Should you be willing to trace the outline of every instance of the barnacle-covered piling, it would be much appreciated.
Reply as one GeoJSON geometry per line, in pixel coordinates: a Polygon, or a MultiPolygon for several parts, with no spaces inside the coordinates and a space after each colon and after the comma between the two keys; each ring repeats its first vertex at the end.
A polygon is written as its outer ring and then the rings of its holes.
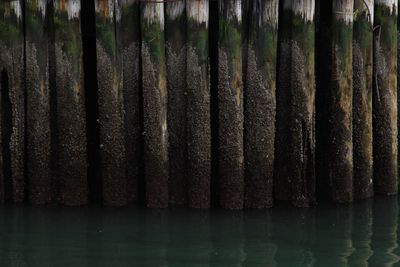
{"type": "Polygon", "coordinates": [[[52,84],[51,90],[55,90],[56,98],[56,139],[57,147],[53,154],[57,156],[56,172],[57,176],[56,188],[59,200],[66,205],[82,205],[87,203],[88,199],[87,162],[86,131],[86,118],[83,78],[82,41],[81,37],[80,16],[81,5],[80,0],[54,0],[54,15],[53,19],[54,27],[54,37],[52,44],[50,57],[54,57],[55,65],[51,71],[55,73],[55,84],[52,84]]]}
{"type": "Polygon", "coordinates": [[[374,9],[372,0],[354,0],[354,7],[353,38],[353,154],[354,176],[353,175],[354,199],[370,198],[373,194],[373,156],[372,149],[373,145],[372,140],[372,83],[373,75],[372,71],[373,45],[373,15],[374,9]]]}
{"type": "Polygon", "coordinates": [[[160,208],[167,207],[169,202],[169,192],[168,179],[169,175],[168,152],[167,111],[167,101],[168,97],[166,79],[166,62],[165,49],[164,26],[164,3],[160,2],[143,2],[141,5],[141,27],[142,45],[141,49],[142,65],[143,105],[144,121],[144,153],[147,206],[153,208],[160,208]]]}
{"type": "Polygon", "coordinates": [[[171,205],[181,205],[186,204],[187,184],[187,150],[186,133],[187,129],[186,124],[186,29],[185,2],[184,0],[170,2],[165,4],[165,21],[167,75],[168,105],[168,121],[170,170],[169,185],[169,201],[171,205]]]}
{"type": "Polygon", "coordinates": [[[99,113],[100,150],[101,173],[103,188],[103,200],[105,205],[110,206],[121,206],[127,204],[127,191],[126,168],[125,145],[124,126],[123,103],[123,96],[121,82],[121,57],[120,52],[117,47],[115,19],[115,0],[98,0],[95,2],[96,16],[96,42],[97,64],[97,74],[99,113]]]}
{"type": "Polygon", "coordinates": [[[373,149],[374,153],[373,157],[374,167],[374,189],[376,194],[390,195],[398,193],[398,152],[397,103],[397,5],[397,0],[376,0],[374,3],[374,22],[375,28],[374,35],[373,100],[373,149]]]}
{"type": "Polygon", "coordinates": [[[242,13],[241,0],[236,0],[228,1],[218,0],[219,16],[218,49],[218,92],[219,114],[219,140],[218,163],[219,167],[218,171],[220,195],[220,204],[223,208],[230,209],[243,209],[244,195],[243,128],[243,91],[242,68],[242,13]]]}
{"type": "Polygon", "coordinates": [[[353,198],[353,154],[352,131],[352,80],[353,74],[352,69],[353,1],[349,0],[320,1],[319,28],[317,66],[317,96],[317,144],[318,174],[317,181],[320,197],[330,196],[333,201],[340,202],[351,202],[353,198]]]}
{"type": "Polygon", "coordinates": [[[278,15],[278,0],[257,0],[252,3],[249,13],[249,35],[247,57],[246,83],[245,98],[244,144],[245,166],[245,207],[250,208],[267,208],[272,206],[273,202],[273,172],[274,162],[275,116],[276,102],[275,98],[276,84],[276,74],[278,15]]]}
{"type": "Polygon", "coordinates": [[[274,179],[275,189],[275,198],[282,200],[290,200],[294,206],[306,207],[315,202],[315,103],[315,84],[314,49],[315,31],[314,20],[315,0],[296,1],[292,0],[285,0],[280,15],[280,30],[281,34],[280,43],[279,68],[277,94],[277,130],[275,175],[274,179]]]}
{"type": "Polygon", "coordinates": [[[209,25],[209,0],[190,0],[186,2],[187,28],[187,96],[187,121],[188,133],[187,137],[188,149],[188,192],[189,206],[193,208],[209,208],[211,200],[210,181],[211,183],[211,113],[210,90],[210,75],[208,51],[209,49],[208,43],[209,25]]]}
{"type": "Polygon", "coordinates": [[[124,118],[124,132],[125,142],[126,164],[127,195],[128,201],[137,201],[139,193],[138,190],[139,170],[139,166],[141,154],[141,127],[139,97],[139,93],[140,79],[139,75],[140,61],[140,13],[138,1],[132,0],[118,0],[116,13],[117,33],[117,43],[122,63],[122,68],[121,72],[124,118]]]}
{"type": "Polygon", "coordinates": [[[25,127],[25,107],[24,84],[24,46],[22,1],[18,0],[12,0],[8,1],[1,1],[0,6],[0,52],[1,92],[1,153],[2,167],[0,177],[0,201],[11,202],[17,203],[25,200],[25,180],[24,175],[25,153],[24,145],[25,127]]]}
{"type": "Polygon", "coordinates": [[[29,201],[35,204],[45,204],[50,202],[52,198],[52,186],[50,173],[51,145],[50,114],[50,93],[49,70],[49,27],[48,18],[49,14],[48,5],[51,3],[47,0],[27,0],[25,6],[25,16],[26,34],[25,38],[26,52],[26,73],[25,77],[26,87],[26,136],[27,140],[26,161],[27,173],[29,180],[29,201]]]}

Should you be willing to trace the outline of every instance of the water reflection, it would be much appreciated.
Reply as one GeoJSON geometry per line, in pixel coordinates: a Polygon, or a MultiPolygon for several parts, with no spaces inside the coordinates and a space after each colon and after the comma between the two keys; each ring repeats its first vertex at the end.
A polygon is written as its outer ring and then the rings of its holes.
{"type": "Polygon", "coordinates": [[[241,212],[170,210],[166,211],[153,211],[134,208],[112,209],[91,208],[21,207],[0,207],[0,266],[166,266],[173,267],[204,266],[217,267],[232,266],[255,267],[260,266],[277,267],[316,266],[331,267],[353,266],[357,267],[376,266],[383,267],[400,266],[399,229],[399,203],[397,198],[387,198],[357,203],[350,206],[331,206],[321,205],[315,209],[276,208],[269,211],[251,211],[241,212]]]}

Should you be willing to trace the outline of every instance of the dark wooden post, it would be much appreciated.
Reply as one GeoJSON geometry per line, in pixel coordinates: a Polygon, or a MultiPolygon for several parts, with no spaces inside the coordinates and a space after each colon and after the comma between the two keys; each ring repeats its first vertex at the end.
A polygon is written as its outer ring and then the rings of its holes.
{"type": "Polygon", "coordinates": [[[24,47],[23,24],[23,2],[19,0],[12,0],[0,2],[0,19],[2,23],[2,30],[0,36],[0,48],[1,52],[0,57],[1,85],[1,132],[2,138],[1,142],[2,156],[2,179],[1,190],[2,200],[15,203],[24,201],[25,197],[24,163],[25,159],[24,139],[25,133],[25,106],[24,83],[24,47]]]}
{"type": "Polygon", "coordinates": [[[138,197],[139,164],[141,155],[141,145],[142,135],[140,117],[139,94],[140,79],[139,75],[140,61],[140,17],[139,2],[135,0],[118,0],[118,4],[116,13],[117,19],[117,43],[122,63],[122,92],[124,104],[125,143],[126,159],[126,173],[128,196],[128,201],[137,201],[138,197]]]}
{"type": "Polygon", "coordinates": [[[354,195],[355,199],[367,198],[373,195],[373,180],[372,125],[372,88],[373,33],[373,15],[374,9],[372,0],[354,0],[353,43],[353,155],[354,175],[353,179],[354,195]]]}
{"type": "Polygon", "coordinates": [[[289,200],[296,206],[305,207],[315,202],[315,73],[314,55],[315,27],[314,20],[315,0],[309,0],[295,1],[291,0],[285,0],[282,7],[280,24],[280,56],[277,99],[277,133],[275,175],[275,195],[278,200],[289,200]]]}
{"type": "Polygon", "coordinates": [[[245,200],[245,206],[248,208],[267,208],[272,206],[273,202],[273,177],[274,153],[276,101],[275,102],[276,78],[277,40],[278,20],[278,0],[257,0],[252,3],[252,7],[250,13],[247,67],[247,72],[245,96],[244,148],[245,156],[245,181],[246,185],[245,200]]]}
{"type": "Polygon", "coordinates": [[[219,9],[218,64],[218,89],[219,111],[219,169],[218,176],[220,180],[220,204],[223,208],[230,209],[243,209],[244,195],[243,141],[243,91],[242,68],[242,15],[241,0],[228,0],[230,1],[219,0],[219,9]]]}
{"type": "Polygon", "coordinates": [[[51,146],[50,115],[50,103],[49,60],[48,54],[49,48],[49,30],[48,19],[49,13],[47,0],[28,0],[25,7],[26,43],[26,74],[25,78],[26,86],[26,99],[27,115],[26,124],[27,138],[26,163],[29,182],[29,198],[31,203],[38,204],[45,204],[50,202],[52,198],[52,192],[50,168],[51,146]]]}
{"type": "Polygon", "coordinates": [[[80,0],[54,0],[54,16],[53,20],[55,30],[52,51],[50,56],[54,57],[55,63],[55,84],[50,90],[56,90],[57,141],[57,181],[60,201],[66,205],[82,205],[87,203],[88,199],[87,161],[85,107],[83,75],[82,46],[80,20],[80,0]]]}
{"type": "Polygon", "coordinates": [[[189,176],[188,187],[189,206],[193,208],[209,208],[211,200],[211,192],[210,188],[211,176],[211,113],[210,90],[210,83],[209,60],[208,53],[209,47],[208,43],[209,25],[209,0],[187,0],[186,4],[187,26],[187,103],[188,149],[188,172],[189,176]]]}
{"type": "Polygon", "coordinates": [[[186,204],[187,184],[187,167],[186,116],[186,29],[185,0],[180,0],[171,2],[165,4],[165,12],[166,16],[165,20],[167,73],[168,105],[168,129],[170,146],[169,151],[170,158],[169,201],[171,205],[181,205],[186,204]]]}
{"type": "Polygon", "coordinates": [[[320,186],[318,190],[322,197],[329,196],[335,202],[351,202],[353,198],[353,154],[352,131],[352,50],[353,0],[334,0],[324,1],[320,0],[319,29],[317,64],[316,69],[318,73],[317,90],[317,141],[318,177],[317,181],[320,186]]]}
{"type": "Polygon", "coordinates": [[[376,28],[374,32],[374,55],[373,100],[373,148],[374,154],[373,158],[374,166],[374,189],[376,194],[390,195],[398,192],[398,152],[397,103],[397,0],[376,0],[374,7],[374,24],[376,28]]]}
{"type": "Polygon", "coordinates": [[[142,60],[143,111],[144,113],[144,133],[145,145],[144,149],[145,169],[146,191],[147,206],[153,208],[162,208],[168,206],[169,198],[168,178],[169,176],[168,151],[167,110],[167,101],[168,97],[166,79],[165,39],[164,36],[164,3],[151,1],[141,2],[141,22],[142,44],[141,52],[142,60]]]}
{"type": "Polygon", "coordinates": [[[123,96],[121,82],[121,63],[119,51],[117,47],[115,20],[115,0],[98,0],[95,2],[96,14],[96,41],[97,63],[97,75],[99,110],[101,175],[103,186],[103,201],[106,206],[121,206],[127,204],[127,191],[126,168],[125,145],[124,126],[123,103],[123,96]]]}

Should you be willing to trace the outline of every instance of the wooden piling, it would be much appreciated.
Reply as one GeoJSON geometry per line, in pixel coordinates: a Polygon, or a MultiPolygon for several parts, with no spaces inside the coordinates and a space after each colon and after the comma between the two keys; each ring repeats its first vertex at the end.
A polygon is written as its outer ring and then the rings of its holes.
{"type": "Polygon", "coordinates": [[[275,198],[282,200],[290,200],[294,206],[306,207],[315,202],[315,74],[314,53],[315,31],[314,17],[315,0],[304,0],[300,1],[284,0],[280,15],[280,39],[279,72],[277,92],[277,130],[275,175],[274,179],[275,189],[275,198]]]}
{"type": "Polygon", "coordinates": [[[219,168],[218,173],[220,188],[220,206],[226,209],[239,209],[243,208],[244,196],[244,179],[243,156],[243,91],[242,68],[242,15],[241,0],[237,0],[227,1],[219,0],[219,22],[218,45],[218,90],[219,112],[219,139],[218,164],[219,168]]]}
{"type": "Polygon", "coordinates": [[[317,126],[317,159],[319,159],[317,180],[319,193],[321,197],[329,196],[334,202],[351,202],[353,198],[353,159],[352,128],[352,38],[353,12],[353,1],[349,0],[337,1],[319,1],[320,8],[318,36],[317,73],[317,126]]]}
{"type": "Polygon", "coordinates": [[[52,189],[50,168],[51,148],[50,109],[49,57],[48,56],[49,47],[48,2],[47,0],[27,0],[25,7],[25,15],[26,35],[25,39],[26,53],[26,72],[25,76],[26,88],[26,113],[27,117],[26,122],[26,145],[27,143],[26,158],[27,174],[29,181],[29,199],[32,204],[45,204],[50,202],[52,198],[52,189]]]}
{"type": "Polygon", "coordinates": [[[164,27],[164,3],[148,1],[141,4],[141,22],[142,44],[141,50],[142,62],[143,109],[144,117],[144,153],[147,206],[153,208],[163,208],[168,206],[169,200],[169,191],[168,180],[169,175],[168,152],[167,111],[167,101],[168,97],[166,81],[166,69],[164,27]]]}
{"type": "Polygon", "coordinates": [[[186,82],[187,86],[187,121],[188,133],[187,137],[188,143],[188,190],[189,206],[193,208],[209,208],[211,203],[211,110],[210,87],[209,46],[209,0],[188,0],[186,3],[187,27],[187,78],[186,82]]]}
{"type": "Polygon", "coordinates": [[[169,201],[171,205],[181,205],[186,204],[187,198],[187,149],[186,134],[187,134],[186,119],[186,31],[185,0],[180,0],[171,2],[165,4],[165,25],[167,72],[168,108],[168,124],[170,169],[169,188],[169,201]]]}
{"type": "Polygon", "coordinates": [[[126,174],[128,194],[128,201],[137,201],[139,193],[138,183],[139,179],[139,167],[141,155],[141,146],[142,138],[139,97],[140,77],[139,78],[140,58],[140,13],[138,1],[132,0],[119,0],[116,12],[117,20],[117,43],[122,63],[121,77],[122,81],[122,91],[124,106],[124,117],[126,164],[126,174]]]}
{"type": "Polygon", "coordinates": [[[249,15],[249,38],[248,42],[246,79],[245,102],[244,142],[245,164],[245,208],[267,208],[272,206],[273,202],[273,179],[274,153],[276,102],[275,98],[276,84],[276,71],[278,23],[278,0],[268,0],[266,1],[258,0],[253,2],[249,15]]]}
{"type": "Polygon", "coordinates": [[[122,206],[128,203],[127,196],[126,162],[125,151],[124,113],[123,112],[123,95],[121,83],[121,69],[122,69],[120,52],[117,47],[115,9],[115,0],[98,0],[95,2],[96,18],[96,38],[97,74],[99,113],[100,150],[101,173],[103,188],[103,201],[106,206],[122,206]]]}
{"type": "Polygon", "coordinates": [[[398,143],[397,136],[398,132],[397,125],[397,24],[397,1],[393,0],[376,0],[374,7],[374,23],[375,27],[374,36],[374,59],[373,96],[373,148],[374,154],[373,158],[374,166],[374,190],[376,194],[390,195],[398,193],[398,143]]]}
{"type": "Polygon", "coordinates": [[[25,153],[24,143],[25,129],[25,113],[24,70],[24,46],[23,23],[23,2],[19,0],[12,0],[0,2],[0,25],[1,29],[0,38],[0,55],[1,87],[1,129],[2,139],[1,143],[2,161],[0,196],[1,201],[17,203],[25,200],[25,179],[24,175],[25,153]]]}
{"type": "Polygon", "coordinates": [[[50,55],[56,63],[51,72],[55,72],[55,84],[52,84],[51,90],[55,90],[56,98],[56,138],[57,148],[54,152],[57,156],[57,184],[56,188],[59,200],[65,205],[69,205],[73,206],[86,204],[88,200],[87,161],[85,106],[83,79],[83,71],[82,48],[80,20],[80,0],[54,0],[54,15],[53,19],[54,27],[54,35],[50,55]]]}
{"type": "Polygon", "coordinates": [[[359,199],[367,198],[373,196],[373,174],[372,131],[372,75],[373,45],[373,15],[374,9],[372,0],[354,0],[354,7],[353,38],[353,158],[354,172],[353,176],[354,198],[359,199]]]}

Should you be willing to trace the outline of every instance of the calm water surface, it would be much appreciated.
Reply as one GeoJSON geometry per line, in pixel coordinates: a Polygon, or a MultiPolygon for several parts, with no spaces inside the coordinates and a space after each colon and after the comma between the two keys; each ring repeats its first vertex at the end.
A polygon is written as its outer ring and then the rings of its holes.
{"type": "Polygon", "coordinates": [[[317,209],[303,210],[281,207],[266,211],[253,211],[239,212],[174,210],[156,211],[134,208],[110,209],[92,208],[20,207],[0,207],[0,266],[136,266],[140,267],[155,266],[183,267],[202,266],[228,267],[241,266],[286,266],[290,267],[303,266],[331,267],[352,266],[375,266],[379,267],[400,266],[399,230],[399,202],[397,198],[390,198],[353,204],[352,206],[334,206],[320,205],[317,209]]]}

